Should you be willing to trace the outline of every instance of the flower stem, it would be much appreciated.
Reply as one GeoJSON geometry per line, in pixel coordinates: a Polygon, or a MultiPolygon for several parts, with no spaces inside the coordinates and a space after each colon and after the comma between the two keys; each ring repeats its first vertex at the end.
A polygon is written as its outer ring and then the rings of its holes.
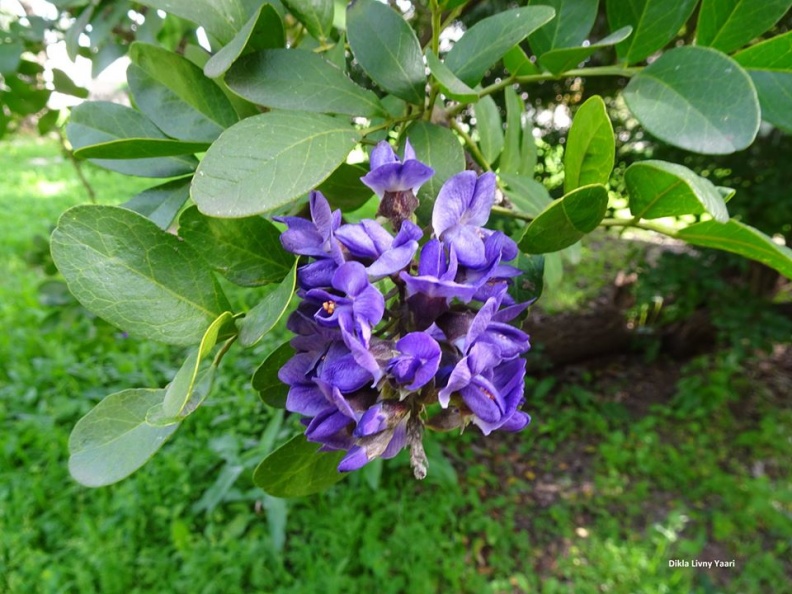
{"type": "Polygon", "coordinates": [[[470,136],[455,119],[450,119],[449,122],[450,126],[462,137],[469,151],[478,164],[487,171],[492,171],[491,167],[487,160],[480,151],[476,144],[470,136]]]}
{"type": "Polygon", "coordinates": [[[529,222],[533,221],[534,217],[531,215],[500,206],[494,205],[491,211],[492,213],[509,217],[529,222]]]}
{"type": "Polygon", "coordinates": [[[615,218],[605,219],[600,222],[599,226],[604,227],[631,227],[660,233],[672,237],[677,237],[677,232],[676,230],[666,226],[654,223],[646,222],[641,222],[638,217],[631,219],[621,219],[615,218]]]}

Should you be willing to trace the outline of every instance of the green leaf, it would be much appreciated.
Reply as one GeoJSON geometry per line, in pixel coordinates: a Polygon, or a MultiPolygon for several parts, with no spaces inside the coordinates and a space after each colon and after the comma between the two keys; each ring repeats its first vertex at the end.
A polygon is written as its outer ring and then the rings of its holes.
{"type": "Polygon", "coordinates": [[[159,139],[135,138],[121,139],[85,147],[74,151],[74,155],[79,158],[99,158],[107,160],[114,159],[129,159],[166,157],[182,155],[189,155],[207,150],[211,143],[207,142],[187,142],[163,138],[159,139]]]}
{"type": "Polygon", "coordinates": [[[475,86],[480,82],[487,70],[495,64],[508,51],[532,32],[551,20],[555,13],[552,8],[544,6],[530,6],[508,10],[481,20],[472,27],[459,39],[445,58],[445,65],[460,79],[469,86],[475,86]]]}
{"type": "Polygon", "coordinates": [[[792,250],[776,243],[768,236],[753,228],[734,220],[730,220],[724,224],[716,221],[707,221],[694,224],[679,231],[676,237],[694,245],[719,249],[737,254],[760,262],[776,270],[787,278],[792,279],[792,250]]]}
{"type": "Polygon", "coordinates": [[[346,213],[360,207],[372,196],[372,192],[368,187],[361,183],[360,179],[369,171],[359,165],[343,163],[328,177],[317,188],[327,199],[333,209],[339,208],[346,213]]]}
{"type": "Polygon", "coordinates": [[[170,227],[180,210],[189,198],[189,188],[192,177],[187,177],[170,181],[143,191],[122,205],[123,207],[136,212],[144,216],[155,223],[161,229],[166,230],[170,227]]]}
{"type": "Polygon", "coordinates": [[[418,194],[420,204],[416,212],[419,222],[430,222],[435,198],[444,182],[455,174],[465,169],[465,157],[462,147],[453,132],[446,128],[421,120],[411,124],[401,139],[401,150],[403,155],[403,145],[405,139],[409,139],[418,159],[432,167],[435,172],[434,176],[421,187],[418,194]]]}
{"type": "Polygon", "coordinates": [[[68,75],[63,71],[57,68],[52,68],[53,82],[53,87],[57,92],[84,99],[88,97],[89,93],[88,89],[81,87],[74,83],[68,75]]]}
{"type": "Polygon", "coordinates": [[[272,453],[259,464],[254,473],[253,480],[256,485],[272,496],[284,498],[305,496],[323,491],[347,476],[337,470],[337,465],[346,453],[344,451],[326,452],[319,452],[319,444],[308,442],[303,435],[298,435],[272,453]]]}
{"type": "Polygon", "coordinates": [[[568,135],[565,152],[564,167],[565,171],[564,190],[567,193],[578,187],[593,184],[607,184],[614,165],[615,155],[615,140],[612,126],[603,99],[594,95],[578,108],[568,135]]]}
{"type": "Polygon", "coordinates": [[[138,108],[144,113],[162,130],[170,136],[184,140],[213,142],[223,130],[237,122],[238,117],[230,101],[216,84],[205,76],[200,68],[182,56],[153,45],[136,42],[130,46],[129,56],[132,62],[127,72],[128,82],[138,108]]]}
{"type": "Polygon", "coordinates": [[[190,207],[180,217],[179,235],[215,270],[237,285],[250,287],[279,282],[288,274],[294,264],[294,257],[283,249],[279,240],[280,232],[270,221],[258,216],[236,219],[222,219],[207,217],[201,214],[196,207],[190,207]]]}
{"type": "Polygon", "coordinates": [[[432,51],[431,49],[426,49],[426,56],[427,64],[432,74],[439,84],[442,91],[448,97],[463,102],[475,102],[478,98],[478,93],[456,77],[432,51]]]}
{"type": "Polygon", "coordinates": [[[555,11],[555,18],[532,33],[529,37],[529,43],[535,55],[540,56],[556,48],[564,48],[580,45],[588,36],[593,26],[597,13],[599,0],[530,0],[529,5],[542,5],[552,7],[555,11]]]}
{"type": "Polygon", "coordinates": [[[718,51],[707,48],[687,46],[668,51],[633,78],[623,92],[628,107],[649,132],[674,146],[704,154],[728,154],[745,148],[753,142],[759,127],[760,113],[756,92],[749,77],[736,62],[718,51]]]}
{"type": "Polygon", "coordinates": [[[76,59],[80,50],[80,37],[92,18],[96,6],[95,2],[90,5],[85,7],[71,25],[67,31],[64,38],[67,55],[73,63],[76,59]]]}
{"type": "Polygon", "coordinates": [[[385,110],[374,93],[357,85],[340,70],[317,54],[309,51],[290,49],[274,49],[254,53],[243,57],[235,63],[227,73],[225,81],[235,93],[255,103],[273,108],[324,113],[337,113],[361,116],[385,115],[385,110]]]}
{"type": "Polygon", "coordinates": [[[538,152],[535,138],[533,134],[533,121],[528,117],[523,123],[522,132],[522,137],[520,151],[520,162],[517,173],[524,176],[533,177],[536,167],[538,159],[538,152]]]}
{"type": "Polygon", "coordinates": [[[646,219],[693,214],[710,213],[717,221],[726,222],[729,218],[724,199],[720,191],[707,179],[699,176],[689,169],[681,165],[655,160],[648,160],[632,164],[625,173],[625,182],[630,196],[629,205],[631,213],[636,217],[646,219]]]}
{"type": "Polygon", "coordinates": [[[201,211],[209,216],[228,217],[242,217],[267,212],[288,204],[320,183],[342,163],[359,138],[356,130],[341,120],[318,114],[273,111],[246,119],[226,130],[206,153],[195,175],[191,195],[201,211]]]}
{"type": "Polygon", "coordinates": [[[537,181],[531,176],[527,176],[514,174],[502,173],[500,176],[501,180],[507,184],[506,195],[514,205],[518,211],[536,217],[552,202],[548,191],[544,185],[537,181]]]}
{"type": "Polygon", "coordinates": [[[166,441],[179,425],[156,427],[148,425],[145,421],[147,411],[153,406],[162,402],[165,394],[164,390],[128,389],[108,396],[76,424],[69,438],[69,470],[73,478],[85,486],[94,487],[106,486],[125,478],[146,463],[166,441]]]}
{"type": "Polygon", "coordinates": [[[642,61],[656,51],[664,47],[678,32],[691,15],[698,0],[607,0],[606,5],[608,21],[613,32],[627,26],[633,27],[633,36],[617,45],[617,53],[620,59],[630,64],[642,61]]]}
{"type": "MultiPolygon", "coordinates": [[[[149,140],[170,141],[151,121],[138,111],[125,106],[108,102],[96,101],[83,103],[73,109],[66,129],[67,137],[76,153],[86,147],[97,145],[103,146],[123,140],[149,140]]],[[[91,160],[96,164],[120,172],[143,177],[174,177],[192,172],[197,164],[197,160],[190,156],[151,159],[144,158],[124,160],[100,159],[91,160]]]]}
{"type": "Polygon", "coordinates": [[[425,89],[426,79],[421,48],[420,44],[414,32],[404,19],[391,8],[375,0],[357,0],[350,4],[347,10],[347,35],[353,55],[362,68],[376,84],[386,91],[411,103],[423,105],[425,97],[425,89]]]}
{"type": "Polygon", "coordinates": [[[231,309],[212,274],[193,250],[176,237],[160,229],[152,222],[135,212],[118,207],[88,205],[74,207],[63,214],[52,236],[51,245],[53,259],[66,280],[70,290],[85,308],[133,335],[177,345],[193,345],[201,340],[207,327],[224,311],[231,309]]]}
{"type": "Polygon", "coordinates": [[[498,158],[503,150],[504,144],[503,122],[497,105],[490,95],[486,95],[479,100],[473,107],[476,120],[476,126],[479,136],[479,143],[481,151],[488,163],[493,164],[498,158]]]}
{"type": "Polygon", "coordinates": [[[525,109],[524,103],[513,88],[507,87],[504,91],[504,95],[506,107],[506,123],[504,147],[499,164],[499,171],[503,173],[517,173],[521,168],[522,129],[523,131],[522,115],[525,109]]]}
{"type": "Polygon", "coordinates": [[[696,32],[696,45],[708,46],[729,54],[754,39],[772,27],[792,6],[792,0],[763,0],[759,3],[754,0],[702,0],[696,32]]]}
{"type": "Polygon", "coordinates": [[[296,354],[294,349],[287,341],[272,351],[256,370],[252,378],[252,387],[259,392],[259,396],[265,404],[277,408],[285,408],[289,387],[278,379],[278,371],[296,354]]]}
{"type": "Polygon", "coordinates": [[[515,278],[513,283],[509,286],[509,293],[517,303],[523,303],[538,299],[541,295],[543,290],[544,265],[545,257],[542,255],[530,255],[519,252],[515,261],[509,264],[523,271],[521,275],[515,278]]]}
{"type": "Polygon", "coordinates": [[[323,41],[327,38],[333,27],[334,6],[334,0],[281,0],[286,7],[314,38],[318,40],[323,41]]]}
{"type": "Polygon", "coordinates": [[[19,65],[21,56],[24,50],[24,45],[20,42],[7,42],[0,46],[0,74],[8,74],[15,73],[19,65]]]}
{"type": "Polygon", "coordinates": [[[741,66],[747,70],[756,88],[762,112],[762,119],[787,132],[792,132],[792,111],[789,107],[789,99],[792,95],[792,31],[752,46],[736,54],[734,58],[741,66]]]}
{"type": "Polygon", "coordinates": [[[234,37],[241,26],[248,21],[250,17],[261,4],[260,0],[141,0],[139,3],[188,20],[204,28],[210,37],[215,38],[222,45],[229,43],[234,37]]]}
{"type": "Polygon", "coordinates": [[[503,57],[504,66],[508,72],[514,76],[526,76],[539,74],[539,70],[532,61],[528,57],[519,45],[514,45],[503,57]]]}
{"type": "Polygon", "coordinates": [[[251,346],[256,343],[274,327],[284,314],[293,296],[295,287],[297,262],[295,261],[290,272],[275,289],[270,292],[255,306],[248,311],[245,317],[238,321],[238,325],[240,333],[239,339],[242,346],[251,346]]]}
{"type": "Polygon", "coordinates": [[[259,50],[281,48],[285,46],[286,38],[283,23],[278,12],[271,4],[267,3],[260,7],[228,44],[223,47],[204,64],[204,74],[210,78],[216,78],[222,76],[240,56],[259,50]]]}
{"type": "Polygon", "coordinates": [[[540,64],[547,70],[553,74],[558,75],[562,73],[575,68],[592,55],[601,49],[617,44],[627,38],[632,33],[632,27],[626,26],[608,36],[596,43],[585,46],[555,49],[543,54],[539,59],[540,64]]]}
{"type": "Polygon", "coordinates": [[[577,189],[554,201],[528,225],[519,243],[520,250],[530,254],[540,254],[558,251],[574,244],[597,227],[604,217],[608,202],[608,193],[603,185],[589,185],[577,189]]]}
{"type": "Polygon", "coordinates": [[[217,343],[221,330],[232,321],[233,315],[229,312],[224,312],[213,321],[202,337],[199,347],[190,354],[172,381],[167,387],[162,405],[163,416],[172,418],[184,416],[185,407],[192,396],[195,389],[202,360],[209,356],[217,343]]]}

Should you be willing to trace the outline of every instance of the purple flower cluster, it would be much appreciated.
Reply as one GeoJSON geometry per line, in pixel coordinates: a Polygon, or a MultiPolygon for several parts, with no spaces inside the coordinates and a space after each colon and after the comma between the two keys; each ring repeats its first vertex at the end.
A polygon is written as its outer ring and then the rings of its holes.
{"type": "Polygon", "coordinates": [[[525,365],[522,355],[530,348],[528,335],[509,323],[529,305],[515,303],[506,290],[520,271],[507,263],[517,256],[517,244],[501,232],[485,229],[495,197],[495,175],[464,171],[447,180],[436,198],[432,219],[432,233],[415,258],[423,232],[410,218],[418,203],[416,192],[435,172],[417,159],[408,141],[402,161],[387,143],[382,141],[371,154],[371,171],[361,180],[381,198],[379,214],[391,221],[395,236],[374,219],[342,225],[340,210],[333,212],[320,192],[310,194],[310,218],[284,217],[278,219],[289,227],[280,237],[285,250],[308,258],[298,270],[298,295],[303,299],[286,324],[295,335],[291,342],[297,353],[280,371],[279,378],[290,387],[285,408],[304,416],[306,439],[322,444],[322,450],[347,450],[338,470],[357,470],[376,457],[389,458],[408,447],[415,476],[424,478],[427,466],[422,444],[424,426],[439,430],[461,429],[473,422],[486,434],[497,429],[517,432],[530,422],[530,417],[518,409],[523,400],[525,365]]]}

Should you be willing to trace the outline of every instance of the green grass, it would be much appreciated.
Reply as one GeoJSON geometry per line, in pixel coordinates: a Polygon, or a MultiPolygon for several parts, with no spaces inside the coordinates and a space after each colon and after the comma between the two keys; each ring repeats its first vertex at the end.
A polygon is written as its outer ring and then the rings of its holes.
{"type": "MultiPolygon", "coordinates": [[[[268,449],[263,436],[275,417],[248,388],[249,376],[272,342],[250,352],[231,353],[224,361],[222,377],[209,399],[147,466],[117,485],[95,491],[75,484],[67,473],[67,437],[74,423],[106,394],[127,387],[165,386],[185,354],[176,349],[132,340],[73,305],[55,308],[40,304],[37,286],[48,278],[43,267],[30,265],[35,235],[46,235],[62,210],[86,200],[82,188],[52,142],[18,139],[0,145],[5,171],[2,186],[0,313],[4,329],[0,340],[0,592],[192,592],[287,592],[635,593],[782,592],[789,588],[792,533],[792,492],[788,462],[792,415],[778,393],[753,376],[737,374],[728,357],[694,368],[713,382],[680,381],[675,397],[637,411],[623,403],[641,399],[627,378],[622,386],[604,374],[586,373],[575,382],[561,383],[551,378],[532,380],[527,407],[535,421],[523,434],[484,438],[471,431],[462,436],[442,435],[431,450],[429,479],[415,482],[403,457],[385,464],[381,478],[374,471],[353,475],[326,493],[286,503],[268,498],[251,484],[251,470],[268,449]],[[736,559],[736,568],[708,571],[668,567],[669,559],[736,559]],[[720,386],[699,397],[702,385],[720,386]],[[239,475],[229,486],[221,478],[239,475]]],[[[87,172],[103,203],[118,204],[149,184],[88,167],[87,172]]],[[[275,440],[285,441],[297,420],[288,419],[275,440]]]]}

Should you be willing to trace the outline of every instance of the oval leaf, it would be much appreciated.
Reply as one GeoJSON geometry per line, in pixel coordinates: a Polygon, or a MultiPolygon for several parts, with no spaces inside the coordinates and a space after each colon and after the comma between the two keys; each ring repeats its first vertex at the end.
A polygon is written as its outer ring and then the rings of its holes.
{"type": "Polygon", "coordinates": [[[504,96],[506,107],[506,127],[504,137],[504,149],[499,162],[499,171],[506,173],[517,173],[522,167],[522,136],[523,132],[522,115],[525,109],[524,103],[513,88],[507,87],[504,91],[504,96]]]}
{"type": "Polygon", "coordinates": [[[753,142],[759,127],[760,113],[756,92],[749,77],[735,61],[719,52],[711,49],[690,46],[677,48],[666,53],[634,77],[624,91],[625,101],[633,113],[649,132],[672,145],[703,154],[728,154],[745,148],[753,142]]]}
{"type": "Polygon", "coordinates": [[[347,10],[347,35],[353,55],[363,69],[377,85],[386,91],[406,101],[422,105],[424,101],[426,79],[420,43],[411,27],[390,7],[375,0],[357,0],[350,4],[347,10]]]}
{"type": "Polygon", "coordinates": [[[463,34],[445,58],[445,64],[461,81],[470,86],[475,86],[480,82],[487,70],[495,64],[508,51],[532,32],[551,20],[555,13],[552,8],[545,6],[530,6],[509,10],[481,20],[463,34]]]}
{"type": "Polygon", "coordinates": [[[678,32],[691,15],[698,0],[629,0],[607,0],[606,7],[609,24],[614,31],[630,25],[633,30],[632,36],[617,45],[617,53],[620,59],[630,64],[641,61],[666,45],[678,32]]]}
{"type": "Polygon", "coordinates": [[[622,28],[596,43],[585,46],[554,49],[542,55],[539,59],[540,64],[551,73],[557,75],[579,66],[584,61],[599,50],[616,44],[627,38],[632,33],[632,27],[628,26],[622,28]]]}
{"type": "Polygon", "coordinates": [[[337,466],[344,455],[344,451],[326,452],[319,452],[319,444],[307,441],[303,435],[298,435],[276,450],[261,462],[254,472],[253,480],[256,485],[272,496],[284,498],[305,496],[323,491],[347,476],[337,470],[337,466]]]}
{"type": "Polygon", "coordinates": [[[717,221],[726,222],[729,217],[723,197],[718,189],[708,180],[699,176],[689,169],[681,165],[655,160],[649,160],[632,164],[625,173],[625,182],[630,196],[629,205],[631,213],[638,218],[650,219],[688,214],[710,213],[717,221]]]}
{"type": "Polygon", "coordinates": [[[548,191],[544,185],[537,181],[531,176],[504,173],[499,176],[509,187],[504,191],[518,211],[536,217],[552,202],[548,191]]]}
{"type": "Polygon", "coordinates": [[[432,51],[431,49],[426,49],[426,55],[427,65],[440,86],[443,92],[448,97],[463,102],[473,102],[478,100],[478,93],[456,77],[432,51]]]}
{"type": "Polygon", "coordinates": [[[578,108],[568,135],[565,151],[564,166],[565,175],[564,182],[564,190],[567,194],[574,189],[586,185],[607,183],[614,165],[615,155],[615,140],[612,126],[603,99],[594,95],[578,108]]]}
{"type": "Polygon", "coordinates": [[[540,297],[543,291],[544,263],[545,258],[544,255],[529,255],[519,252],[516,260],[510,263],[522,272],[521,276],[516,277],[509,287],[509,293],[517,303],[533,302],[540,297]]]}
{"type": "Polygon", "coordinates": [[[303,24],[308,32],[316,39],[322,41],[326,39],[332,29],[335,4],[333,0],[282,0],[283,3],[299,22],[303,24]]]}
{"type": "Polygon", "coordinates": [[[289,49],[275,49],[253,53],[238,60],[227,73],[225,81],[235,93],[255,103],[273,108],[324,113],[336,113],[361,116],[385,115],[385,110],[374,93],[357,85],[340,70],[313,52],[289,49]]]}
{"type": "Polygon", "coordinates": [[[212,274],[192,249],[173,235],[165,232],[143,216],[120,207],[87,205],[74,207],[63,214],[52,236],[51,246],[53,259],[75,297],[90,311],[133,335],[178,345],[191,345],[200,342],[207,327],[224,311],[231,308],[212,274]]]}
{"type": "Polygon", "coordinates": [[[281,318],[288,307],[293,296],[295,287],[297,262],[295,261],[290,272],[276,288],[270,292],[238,322],[240,334],[239,339],[242,346],[251,346],[256,343],[273,328],[281,318]]]}
{"type": "Polygon", "coordinates": [[[556,16],[529,36],[529,41],[531,48],[536,56],[540,56],[556,48],[562,48],[580,45],[588,36],[593,26],[597,13],[599,0],[530,0],[529,5],[542,5],[552,7],[555,11],[556,16]]]}
{"type": "Polygon", "coordinates": [[[516,45],[504,54],[503,59],[504,66],[508,72],[514,76],[530,76],[539,74],[539,70],[535,64],[531,61],[519,45],[516,45]]]}
{"type": "Polygon", "coordinates": [[[169,136],[185,140],[213,142],[223,130],[238,121],[238,117],[230,101],[219,87],[204,75],[201,69],[182,56],[153,45],[136,42],[131,45],[129,55],[132,62],[127,73],[128,82],[138,108],[169,136]]]}
{"type": "Polygon", "coordinates": [[[285,46],[286,40],[284,27],[280,16],[275,8],[270,4],[263,4],[230,42],[209,59],[204,66],[204,74],[210,78],[216,78],[223,75],[239,57],[247,53],[259,50],[281,48],[285,46]]]}
{"type": "Polygon", "coordinates": [[[733,220],[723,223],[715,221],[709,221],[697,223],[681,230],[677,233],[676,237],[694,245],[719,249],[737,254],[760,262],[776,270],[787,278],[792,279],[792,251],[788,247],[777,244],[769,237],[756,229],[733,220]]]}
{"type": "Polygon", "coordinates": [[[284,408],[289,390],[289,386],[280,381],[277,374],[284,364],[294,356],[295,350],[287,341],[271,352],[254,373],[252,380],[252,387],[259,392],[259,396],[265,404],[277,408],[284,408]]]}
{"type": "Polygon", "coordinates": [[[792,7],[792,0],[763,0],[759,3],[754,0],[702,0],[696,32],[696,44],[717,49],[725,53],[729,53],[754,39],[772,27],[792,7]]]}
{"type": "Polygon", "coordinates": [[[259,286],[281,281],[290,271],[294,262],[294,257],[283,249],[279,240],[280,232],[273,224],[261,217],[256,216],[239,219],[222,219],[207,217],[201,214],[196,207],[191,207],[180,216],[179,235],[215,270],[237,285],[252,287],[259,286]]]}
{"type": "Polygon", "coordinates": [[[734,58],[749,74],[756,88],[762,112],[762,119],[787,132],[792,132],[792,111],[788,98],[792,96],[792,31],[755,45],[736,54],[734,58]]]}
{"type": "Polygon", "coordinates": [[[155,223],[160,228],[166,230],[171,226],[178,213],[189,198],[189,188],[192,177],[188,177],[170,181],[143,191],[122,205],[123,207],[136,212],[144,216],[155,223]]]}
{"type": "Polygon", "coordinates": [[[530,254],[539,254],[558,251],[574,244],[597,227],[604,217],[608,202],[608,193],[603,185],[591,185],[579,188],[552,203],[529,224],[519,242],[520,250],[530,254]]]}
{"type": "Polygon", "coordinates": [[[247,22],[260,3],[247,0],[141,0],[139,3],[188,20],[204,28],[209,35],[224,45],[232,40],[242,25],[247,22]]]}
{"type": "Polygon", "coordinates": [[[231,322],[234,316],[229,312],[225,312],[214,320],[205,333],[198,348],[191,353],[175,376],[172,382],[167,386],[162,406],[162,412],[165,417],[175,418],[182,414],[195,389],[202,360],[208,357],[217,343],[221,330],[231,322]]]}
{"type": "MultiPolygon", "coordinates": [[[[435,172],[434,176],[421,187],[418,194],[420,204],[416,212],[419,222],[430,222],[435,198],[444,182],[455,174],[465,169],[465,156],[461,145],[454,134],[447,128],[423,121],[418,121],[410,125],[402,139],[402,146],[405,139],[409,139],[418,159],[432,167],[435,172]]],[[[403,155],[403,145],[401,149],[403,155]]]]}
{"type": "Polygon", "coordinates": [[[503,122],[497,105],[490,95],[486,95],[473,106],[476,122],[476,126],[479,136],[479,143],[481,151],[486,160],[491,164],[495,162],[502,152],[504,145],[503,122]]]}
{"type": "Polygon", "coordinates": [[[85,486],[94,487],[106,486],[125,478],[146,463],[166,441],[179,425],[157,427],[146,424],[147,410],[164,400],[164,390],[130,389],[109,395],[76,424],[69,438],[69,470],[73,478],[85,486]]]}
{"type": "Polygon", "coordinates": [[[157,139],[136,138],[117,140],[85,147],[74,151],[74,155],[79,158],[126,159],[147,158],[147,159],[180,155],[187,155],[205,151],[211,144],[207,142],[186,142],[169,139],[157,139]]]}
{"type": "MultiPolygon", "coordinates": [[[[76,153],[96,145],[103,147],[120,140],[158,140],[166,143],[170,140],[144,115],[133,109],[122,105],[100,101],[83,103],[72,110],[66,130],[68,139],[76,153]]],[[[94,159],[90,161],[102,167],[130,175],[145,177],[173,177],[190,173],[194,170],[198,162],[193,156],[177,156],[168,158],[94,159]]]]}
{"type": "Polygon", "coordinates": [[[201,212],[211,216],[224,217],[242,217],[267,212],[288,204],[320,183],[343,161],[358,140],[358,132],[347,123],[324,115],[296,112],[279,112],[275,111],[248,118],[229,128],[207,151],[193,180],[192,196],[201,212]]]}

